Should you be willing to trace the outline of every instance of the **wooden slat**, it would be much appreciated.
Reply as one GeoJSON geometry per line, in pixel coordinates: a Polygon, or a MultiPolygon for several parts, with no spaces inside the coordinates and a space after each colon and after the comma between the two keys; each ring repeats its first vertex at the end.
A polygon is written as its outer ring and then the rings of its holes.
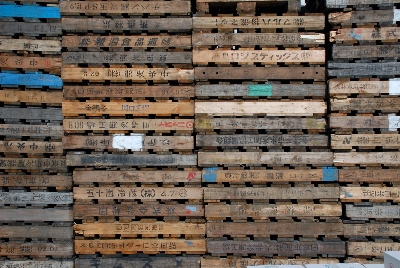
{"type": "Polygon", "coordinates": [[[394,202],[398,202],[400,199],[400,187],[340,187],[340,198],[342,202],[350,202],[355,200],[359,200],[366,199],[372,202],[380,202],[388,200],[392,200],[394,202]]]}
{"type": "MultiPolygon", "coordinates": [[[[242,218],[246,219],[248,217],[255,219],[267,219],[270,217],[317,217],[342,216],[342,209],[340,204],[335,205],[315,204],[298,204],[276,205],[251,205],[253,204],[241,205],[211,204],[205,206],[205,216],[209,219],[224,217],[242,218]]],[[[219,228],[207,226],[208,235],[212,234],[216,235],[233,234],[253,234],[247,232],[253,232],[255,227],[251,227],[252,224],[258,225],[252,221],[249,227],[236,229],[226,226],[227,222],[222,223],[215,223],[219,228]],[[225,233],[221,233],[224,229],[225,233]]],[[[304,235],[309,234],[310,230],[316,231],[312,228],[299,228],[300,232],[296,233],[297,228],[279,228],[281,223],[277,223],[277,226],[272,223],[272,227],[265,223],[260,223],[260,228],[266,228],[270,231],[259,231],[252,233],[262,232],[260,233],[275,235],[275,234],[304,235]],[[290,230],[295,230],[292,234],[290,230]]],[[[337,227],[330,230],[335,232],[340,226],[336,223],[337,227]]],[[[307,224],[298,224],[302,226],[307,224]]]]}
{"type": "Polygon", "coordinates": [[[59,91],[59,92],[54,91],[48,92],[37,90],[27,90],[23,91],[10,89],[4,89],[0,91],[0,101],[8,103],[23,102],[31,104],[37,104],[46,103],[50,105],[55,104],[61,106],[63,98],[63,92],[59,91]]]}
{"type": "Polygon", "coordinates": [[[7,222],[12,221],[36,222],[50,221],[59,222],[73,222],[73,214],[72,210],[68,209],[56,209],[58,208],[41,209],[30,207],[27,208],[10,209],[2,208],[1,211],[1,221],[7,222]]]}
{"type": "Polygon", "coordinates": [[[55,88],[57,89],[62,87],[63,83],[62,79],[58,76],[54,75],[37,73],[33,74],[29,74],[27,73],[23,74],[9,73],[3,72],[0,73],[0,84],[4,86],[20,86],[33,87],[42,87],[46,86],[51,88],[55,88]]]}
{"type": "Polygon", "coordinates": [[[176,80],[179,82],[188,82],[194,80],[194,71],[189,69],[169,68],[73,68],[63,67],[61,73],[62,79],[66,82],[71,82],[85,80],[102,82],[101,81],[109,80],[115,82],[123,82],[128,80],[135,81],[144,81],[148,80],[163,81],[176,80]]]}
{"type": "Polygon", "coordinates": [[[179,234],[177,235],[190,234],[205,235],[206,231],[206,225],[197,223],[187,223],[183,222],[169,223],[157,221],[153,222],[137,222],[123,223],[119,222],[109,223],[97,223],[99,222],[92,223],[80,224],[74,225],[75,234],[85,235],[108,234],[115,234],[128,235],[139,234],[143,235],[150,234],[179,234]]]}
{"type": "Polygon", "coordinates": [[[375,4],[384,5],[393,5],[394,3],[398,3],[398,1],[396,0],[349,0],[327,0],[326,2],[326,6],[329,8],[343,8],[347,6],[367,5],[377,5],[375,4]]]}
{"type": "Polygon", "coordinates": [[[162,182],[166,183],[187,182],[201,182],[201,172],[194,170],[181,170],[177,171],[161,170],[155,170],[157,171],[149,170],[144,171],[134,170],[127,170],[125,171],[121,170],[117,171],[101,170],[74,170],[73,176],[75,184],[81,184],[97,182],[116,182],[121,183],[150,182],[162,182]]]}
{"type": "Polygon", "coordinates": [[[272,187],[264,188],[245,187],[233,188],[229,187],[221,188],[204,188],[204,199],[217,200],[236,200],[251,199],[255,200],[266,199],[339,199],[339,187],[317,187],[309,186],[307,187],[288,187],[284,188],[272,187]]]}
{"type": "Polygon", "coordinates": [[[333,159],[334,164],[344,165],[344,166],[348,165],[361,164],[370,164],[391,165],[395,165],[395,166],[399,165],[400,152],[350,152],[348,153],[334,153],[334,161],[333,159]]]}
{"type": "Polygon", "coordinates": [[[32,137],[57,137],[61,138],[63,135],[63,127],[60,125],[44,124],[46,125],[39,125],[31,124],[33,125],[15,124],[0,124],[0,135],[11,137],[27,136],[32,137]]]}
{"type": "Polygon", "coordinates": [[[342,111],[363,110],[372,110],[389,111],[398,110],[400,103],[400,98],[394,97],[389,98],[358,98],[336,99],[331,99],[331,111],[342,111]]]}
{"type": "Polygon", "coordinates": [[[16,186],[23,187],[72,187],[72,176],[62,175],[61,174],[55,175],[38,174],[32,175],[20,175],[0,174],[0,186],[12,187],[16,186]]]}
{"type": "Polygon", "coordinates": [[[0,158],[0,169],[13,169],[34,170],[48,170],[67,171],[66,161],[64,156],[64,158],[0,158]]]}
{"type": "Polygon", "coordinates": [[[400,181],[400,170],[396,169],[339,169],[338,172],[338,177],[339,181],[344,182],[356,182],[360,181],[367,182],[377,182],[392,181],[390,182],[400,181]]]}
{"type": "Polygon", "coordinates": [[[236,28],[254,28],[269,29],[278,28],[291,29],[302,28],[323,29],[325,25],[325,20],[324,16],[317,15],[303,16],[288,16],[240,16],[234,17],[230,16],[216,17],[193,17],[193,27],[196,31],[196,29],[208,28],[231,29],[236,28]]]}
{"type": "Polygon", "coordinates": [[[376,223],[364,223],[362,224],[345,224],[343,225],[344,231],[344,235],[347,236],[399,236],[400,232],[400,225],[398,224],[376,223]]]}
{"type": "Polygon", "coordinates": [[[47,192],[0,192],[0,205],[6,205],[4,204],[13,205],[23,205],[27,204],[36,205],[69,205],[73,203],[72,193],[47,192]]]}
{"type": "Polygon", "coordinates": [[[201,268],[212,268],[216,267],[233,268],[240,268],[252,266],[263,265],[293,265],[316,264],[328,264],[339,263],[339,260],[334,258],[306,258],[302,257],[298,258],[284,258],[280,257],[276,258],[254,257],[249,258],[240,257],[234,258],[207,258],[203,257],[201,260],[201,268]]]}
{"type": "Polygon", "coordinates": [[[308,164],[313,165],[333,165],[333,154],[328,152],[198,152],[198,166],[210,166],[231,164],[236,165],[259,165],[263,164],[270,165],[281,165],[285,164],[296,165],[308,164]]]}
{"type": "Polygon", "coordinates": [[[16,267],[33,268],[42,267],[61,268],[74,268],[74,263],[73,261],[63,260],[3,260],[5,261],[0,261],[0,267],[16,267]]]}
{"type": "Polygon", "coordinates": [[[364,63],[342,63],[328,62],[328,76],[339,77],[367,76],[388,76],[393,77],[400,74],[400,62],[386,62],[364,63]]]}
{"type": "Polygon", "coordinates": [[[65,239],[71,239],[72,241],[73,236],[73,232],[72,227],[56,226],[7,226],[3,225],[0,229],[0,237],[3,238],[42,238],[65,239]]]}
{"type": "Polygon", "coordinates": [[[398,20],[398,12],[394,7],[393,9],[381,10],[369,10],[342,12],[333,12],[328,15],[328,19],[331,24],[336,25],[357,23],[355,24],[364,23],[369,23],[374,22],[385,23],[396,24],[396,20],[398,20]]]}
{"type": "Polygon", "coordinates": [[[10,140],[5,141],[0,141],[0,152],[11,153],[19,153],[17,154],[25,153],[33,155],[36,154],[42,154],[46,153],[61,154],[63,153],[62,142],[54,142],[50,141],[46,142],[42,141],[30,141],[10,140]]]}
{"type": "MultiPolygon", "coordinates": [[[[338,94],[379,94],[400,95],[400,83],[399,79],[390,79],[387,81],[349,81],[349,79],[329,79],[329,94],[333,95],[338,94]]],[[[355,46],[352,50],[357,50],[355,49],[360,46],[355,46]]]]}
{"type": "Polygon", "coordinates": [[[0,41],[0,51],[4,52],[5,51],[13,51],[18,50],[34,52],[61,52],[61,46],[60,41],[54,40],[46,40],[24,39],[9,39],[1,38],[0,41]]]}
{"type": "Polygon", "coordinates": [[[138,252],[177,252],[198,253],[206,251],[206,244],[204,239],[189,240],[177,239],[134,239],[102,240],[75,240],[74,242],[75,254],[93,254],[96,252],[103,254],[114,254],[117,252],[121,252],[124,254],[134,254],[138,252]]]}
{"type": "Polygon", "coordinates": [[[381,146],[387,149],[396,148],[400,149],[400,134],[352,134],[350,135],[331,135],[331,145],[332,149],[351,149],[355,146],[363,147],[368,148],[374,148],[377,146],[381,146]]]}
{"type": "Polygon", "coordinates": [[[61,23],[55,23],[33,22],[19,22],[11,21],[13,22],[6,21],[2,21],[0,24],[0,34],[5,35],[13,35],[17,33],[28,35],[38,35],[42,34],[47,35],[57,35],[57,36],[62,34],[61,23]]]}
{"type": "Polygon", "coordinates": [[[242,47],[253,47],[258,45],[262,46],[271,45],[317,45],[325,43],[325,35],[318,33],[312,33],[306,32],[308,33],[242,33],[238,34],[230,33],[193,33],[193,47],[202,46],[208,46],[215,45],[220,47],[227,46],[239,45],[242,47]]]}
{"type": "Polygon", "coordinates": [[[19,119],[32,120],[36,119],[41,120],[59,120],[57,121],[63,120],[63,118],[61,108],[45,108],[47,109],[39,108],[20,108],[0,107],[0,112],[2,116],[3,119],[19,119]]]}
{"type": "Polygon", "coordinates": [[[194,116],[194,101],[189,102],[185,101],[181,102],[161,101],[156,102],[144,101],[124,102],[126,101],[112,102],[91,101],[87,102],[71,102],[65,101],[62,105],[62,112],[64,116],[73,116],[79,114],[85,114],[89,116],[93,116],[105,114],[114,115],[121,115],[130,114],[136,116],[155,114],[163,115],[167,114],[178,114],[182,116],[194,116]]]}
{"type": "Polygon", "coordinates": [[[106,267],[144,267],[149,264],[153,268],[173,267],[180,268],[200,268],[200,257],[196,256],[183,256],[185,257],[177,256],[144,256],[142,257],[130,257],[108,258],[98,258],[94,259],[78,258],[75,259],[75,268],[85,268],[106,267]]]}
{"type": "Polygon", "coordinates": [[[367,59],[372,58],[385,57],[389,58],[396,57],[396,58],[400,56],[400,45],[371,45],[351,46],[347,46],[333,45],[332,56],[333,59],[347,59],[356,58],[367,59]]]}
{"type": "Polygon", "coordinates": [[[203,199],[203,192],[202,188],[180,187],[165,188],[159,187],[117,187],[113,188],[101,187],[75,187],[73,191],[75,199],[92,199],[111,200],[115,199],[128,200],[140,199],[142,200],[165,199],[203,199]]]}
{"type": "Polygon", "coordinates": [[[395,130],[400,127],[400,116],[389,115],[385,116],[330,116],[330,124],[331,128],[340,128],[347,129],[358,128],[362,129],[383,128],[389,128],[389,130],[395,130]]]}
{"type": "Polygon", "coordinates": [[[47,243],[43,242],[39,243],[9,242],[0,244],[0,256],[25,256],[44,257],[48,256],[68,258],[73,256],[74,252],[72,243],[53,243],[49,242],[47,243]]]}
{"type": "MultiPolygon", "coordinates": [[[[368,206],[356,206],[352,204],[345,204],[345,212],[347,217],[354,218],[361,218],[365,219],[372,218],[379,219],[383,219],[400,218],[400,205],[383,205],[375,204],[368,206]]],[[[385,224],[385,227],[395,226],[392,224],[385,224]]]]}
{"type": "Polygon", "coordinates": [[[44,6],[24,5],[2,5],[0,11],[0,17],[21,17],[27,19],[60,19],[61,17],[59,8],[54,6],[44,6]]]}
{"type": "Polygon", "coordinates": [[[104,36],[94,35],[96,36],[62,36],[62,47],[75,48],[81,47],[92,48],[106,47],[111,48],[127,47],[132,48],[162,47],[191,48],[191,40],[190,35],[148,35],[150,36],[144,35],[126,36],[122,35],[104,36]]]}
{"type": "Polygon", "coordinates": [[[373,41],[387,41],[398,42],[398,27],[381,27],[379,28],[343,28],[336,31],[330,31],[330,42],[347,42],[368,41],[366,40],[373,41]]]}
{"type": "Polygon", "coordinates": [[[18,56],[0,55],[0,68],[12,68],[35,69],[58,69],[62,66],[62,62],[61,58],[49,57],[24,57],[18,56]]]}
{"type": "Polygon", "coordinates": [[[384,243],[374,242],[368,241],[370,242],[347,242],[347,251],[349,255],[358,256],[374,256],[378,257],[383,258],[384,252],[387,251],[398,251],[400,250],[400,246],[398,242],[392,243],[384,243]]]}

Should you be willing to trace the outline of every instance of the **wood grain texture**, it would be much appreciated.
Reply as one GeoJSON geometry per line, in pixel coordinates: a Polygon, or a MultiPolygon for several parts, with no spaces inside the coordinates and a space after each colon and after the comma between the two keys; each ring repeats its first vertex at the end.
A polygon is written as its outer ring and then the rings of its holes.
{"type": "Polygon", "coordinates": [[[379,1],[373,0],[365,0],[367,1],[361,0],[327,0],[326,2],[326,6],[329,8],[342,8],[348,6],[366,5],[370,5],[372,4],[377,5],[375,4],[382,5],[392,5],[393,3],[397,3],[397,0],[377,0],[379,1]]]}
{"type": "Polygon", "coordinates": [[[294,265],[317,264],[324,264],[339,263],[339,260],[334,258],[303,258],[305,257],[297,258],[286,258],[278,257],[280,258],[257,257],[247,258],[243,257],[227,258],[217,257],[219,258],[205,258],[204,256],[201,260],[201,267],[204,268],[225,267],[226,268],[239,268],[251,266],[264,265],[294,265]]]}
{"type": "Polygon", "coordinates": [[[8,153],[13,154],[11,153],[17,154],[26,153],[31,155],[48,153],[57,154],[63,154],[62,142],[55,141],[55,142],[50,141],[46,142],[42,141],[32,141],[10,140],[0,141],[0,152],[8,153]]]}
{"type": "MultiPolygon", "coordinates": [[[[361,94],[359,95],[366,94],[383,94],[387,93],[391,95],[395,95],[398,87],[397,84],[398,79],[389,79],[389,81],[350,81],[350,79],[342,78],[336,79],[329,79],[329,95],[344,94],[361,94]]],[[[357,50],[355,49],[359,46],[355,46],[353,50],[357,50]]]]}
{"type": "Polygon", "coordinates": [[[36,22],[18,22],[0,21],[0,33],[3,35],[13,35],[17,33],[36,36],[42,34],[49,36],[58,36],[62,34],[61,23],[57,22],[52,23],[36,22]]]}
{"type": "Polygon", "coordinates": [[[0,158],[0,169],[11,169],[34,170],[54,170],[67,172],[67,169],[65,157],[59,158],[7,158],[3,157],[5,158],[0,158]]]}
{"type": "Polygon", "coordinates": [[[72,241],[68,243],[53,243],[49,242],[47,243],[43,242],[35,243],[30,242],[26,243],[22,242],[8,242],[0,244],[0,256],[33,256],[37,258],[40,257],[52,256],[55,257],[71,258],[74,254],[72,241]]]}
{"type": "MultiPolygon", "coordinates": [[[[371,205],[361,206],[362,205],[345,204],[345,212],[347,216],[351,218],[366,219],[372,218],[377,219],[389,219],[396,218],[400,217],[400,205],[390,205],[384,204],[382,205],[378,203],[372,203],[371,205]]],[[[393,224],[384,224],[383,229],[376,231],[375,229],[371,230],[368,227],[368,232],[372,233],[382,233],[378,236],[383,236],[385,232],[393,232],[392,228],[393,224]]],[[[396,233],[398,230],[396,228],[396,233]]]]}
{"type": "Polygon", "coordinates": [[[18,50],[22,51],[39,52],[61,52],[61,45],[60,41],[56,40],[46,40],[24,39],[12,39],[0,38],[0,51],[5,52],[18,50]]]}
{"type": "Polygon", "coordinates": [[[400,98],[394,97],[389,98],[358,98],[336,99],[331,99],[331,111],[341,111],[364,110],[371,110],[390,111],[397,110],[400,105],[400,98]]]}
{"type": "Polygon", "coordinates": [[[350,202],[356,200],[368,200],[372,202],[383,202],[387,200],[390,200],[397,203],[400,199],[400,187],[374,187],[340,187],[340,198],[342,202],[350,202]]]}
{"type": "Polygon", "coordinates": [[[397,27],[381,27],[379,28],[344,28],[333,31],[330,32],[330,42],[348,42],[369,41],[385,41],[398,42],[398,31],[397,27]]]}
{"type": "Polygon", "coordinates": [[[400,228],[399,224],[373,223],[366,223],[362,224],[345,224],[343,225],[344,235],[347,236],[398,236],[400,232],[400,228]]]}
{"type": "Polygon", "coordinates": [[[7,238],[11,239],[18,238],[43,238],[64,239],[71,239],[72,241],[73,235],[73,231],[72,227],[56,226],[5,226],[3,225],[0,229],[0,238],[7,238]]]}
{"type": "Polygon", "coordinates": [[[47,192],[17,192],[19,193],[11,192],[0,192],[0,205],[9,205],[18,206],[30,204],[31,205],[39,205],[43,206],[52,205],[72,205],[73,203],[72,193],[47,192]]]}
{"type": "Polygon", "coordinates": [[[330,125],[332,128],[351,129],[355,128],[364,129],[381,128],[385,128],[385,129],[389,128],[389,121],[388,116],[371,116],[367,115],[363,116],[339,116],[335,115],[330,117],[330,125]]]}
{"type": "Polygon", "coordinates": [[[25,108],[19,108],[0,107],[0,113],[2,114],[2,118],[5,119],[19,119],[32,120],[36,119],[49,121],[51,120],[58,121],[63,120],[62,111],[61,113],[61,108],[48,108],[44,109],[40,108],[33,108],[29,107],[25,108]]]}
{"type": "Polygon", "coordinates": [[[348,153],[334,153],[334,158],[333,163],[336,165],[342,165],[342,166],[358,164],[376,164],[383,165],[398,166],[399,164],[400,152],[350,152],[348,153]]]}
{"type": "Polygon", "coordinates": [[[397,18],[395,8],[391,9],[383,10],[369,10],[342,12],[333,12],[328,15],[328,19],[331,24],[336,25],[346,25],[354,23],[358,24],[375,22],[395,24],[397,18]]]}
{"type": "Polygon", "coordinates": [[[9,137],[19,137],[23,136],[34,137],[44,137],[61,138],[63,135],[63,128],[61,125],[53,124],[48,123],[48,124],[39,125],[39,124],[26,125],[24,124],[0,124],[0,134],[9,137]]]}
{"type": "Polygon", "coordinates": [[[382,57],[390,58],[399,57],[400,53],[400,45],[369,45],[351,46],[347,46],[333,45],[332,54],[332,59],[354,59],[352,58],[368,59],[382,57]]]}
{"type": "Polygon", "coordinates": [[[3,260],[5,261],[0,261],[0,267],[16,267],[33,268],[42,267],[61,268],[73,268],[75,263],[71,260],[25,260],[27,261],[21,260],[3,260]]]}
{"type": "Polygon", "coordinates": [[[396,148],[400,149],[400,134],[352,134],[350,135],[331,135],[331,145],[332,149],[352,149],[353,147],[374,148],[378,146],[381,146],[386,149],[396,148]]]}
{"type": "Polygon", "coordinates": [[[200,257],[196,256],[187,256],[183,257],[179,256],[155,256],[147,257],[132,257],[110,258],[93,258],[89,259],[79,258],[75,259],[75,268],[80,268],[111,267],[129,268],[132,267],[145,267],[147,264],[154,268],[168,267],[185,268],[200,268],[200,257]]]}
{"type": "Polygon", "coordinates": [[[0,55],[0,68],[4,69],[13,68],[34,69],[44,69],[51,70],[54,72],[60,69],[62,64],[61,58],[49,57],[28,57],[16,56],[0,55]]]}
{"type": "Polygon", "coordinates": [[[365,77],[368,76],[380,76],[393,77],[400,74],[400,62],[385,62],[363,63],[344,63],[328,62],[328,76],[342,78],[357,76],[365,77]]]}
{"type": "Polygon", "coordinates": [[[382,258],[385,251],[399,251],[400,247],[398,243],[371,242],[347,242],[347,251],[349,255],[358,256],[374,256],[382,258]]]}
{"type": "Polygon", "coordinates": [[[12,221],[37,222],[51,221],[58,222],[73,222],[73,211],[70,209],[65,209],[51,208],[43,209],[31,207],[14,209],[16,208],[5,208],[5,207],[1,209],[1,214],[2,216],[1,221],[7,222],[12,221]]]}
{"type": "Polygon", "coordinates": [[[64,175],[60,174],[56,175],[51,175],[43,174],[39,174],[29,175],[18,175],[0,174],[0,185],[8,187],[43,187],[72,187],[72,176],[64,175]]]}
{"type": "Polygon", "coordinates": [[[359,181],[372,182],[379,182],[390,181],[395,182],[400,181],[400,170],[396,169],[339,169],[338,174],[339,181],[348,182],[355,182],[359,181]]]}
{"type": "Polygon", "coordinates": [[[25,102],[31,104],[40,104],[45,103],[49,105],[56,105],[61,106],[63,99],[63,92],[59,91],[52,91],[28,90],[22,91],[11,89],[4,89],[0,91],[0,101],[7,103],[25,102]]]}

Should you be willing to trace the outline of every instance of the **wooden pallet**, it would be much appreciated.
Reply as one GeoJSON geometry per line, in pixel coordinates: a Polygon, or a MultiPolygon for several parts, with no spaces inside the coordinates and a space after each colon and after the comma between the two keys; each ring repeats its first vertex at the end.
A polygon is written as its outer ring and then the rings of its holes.
{"type": "Polygon", "coordinates": [[[396,183],[400,180],[399,170],[397,168],[385,169],[378,168],[374,167],[368,167],[365,169],[360,169],[356,167],[343,167],[342,169],[338,169],[338,180],[341,182],[383,182],[388,181],[396,183]]]}
{"type": "Polygon", "coordinates": [[[400,248],[398,243],[396,242],[374,242],[370,241],[368,242],[347,242],[347,254],[350,256],[364,256],[371,257],[371,256],[383,258],[383,255],[385,251],[398,251],[400,248]]]}
{"type": "Polygon", "coordinates": [[[29,54],[22,56],[16,56],[15,54],[7,53],[2,53],[0,56],[0,70],[10,70],[14,69],[21,68],[25,70],[30,70],[35,71],[42,70],[49,73],[56,74],[60,74],[62,61],[60,57],[56,56],[55,57],[51,55],[43,57],[41,56],[35,56],[35,54],[29,54]]]}
{"type": "Polygon", "coordinates": [[[381,237],[398,236],[399,234],[399,226],[400,225],[391,223],[383,222],[379,222],[377,223],[373,223],[351,224],[343,224],[344,232],[344,236],[351,237],[358,236],[365,237],[363,236],[374,237],[381,237]]]}
{"type": "Polygon", "coordinates": [[[47,23],[41,22],[20,22],[10,20],[12,21],[0,21],[0,35],[8,35],[21,34],[24,36],[40,36],[42,35],[47,36],[59,36],[62,34],[61,23],[59,22],[51,22],[47,23]]]}
{"type": "Polygon", "coordinates": [[[337,150],[350,150],[359,148],[360,149],[372,149],[377,147],[381,147],[384,149],[393,149],[400,148],[400,134],[351,134],[349,135],[331,135],[331,145],[332,149],[337,150]]]}
{"type": "Polygon", "coordinates": [[[368,78],[373,77],[389,78],[393,78],[400,75],[400,62],[390,61],[392,62],[376,62],[370,63],[366,62],[348,63],[341,63],[329,61],[328,66],[327,72],[329,77],[340,78],[347,78],[358,77],[356,78],[364,77],[368,78]]]}
{"type": "Polygon", "coordinates": [[[24,187],[32,189],[43,189],[54,188],[58,191],[64,191],[72,189],[72,176],[67,173],[57,173],[55,174],[42,172],[40,173],[32,173],[28,175],[21,173],[4,173],[0,174],[0,187],[24,187]]]}
{"type": "Polygon", "coordinates": [[[358,166],[356,165],[363,166],[398,166],[399,164],[398,160],[400,156],[398,151],[390,151],[386,152],[356,152],[334,153],[334,157],[333,164],[336,166],[358,166]]]}
{"type": "MultiPolygon", "coordinates": [[[[345,204],[344,212],[346,216],[352,220],[364,222],[373,219],[386,222],[400,217],[399,209],[399,205],[393,205],[389,203],[370,203],[364,202],[366,203],[350,204],[345,204]]],[[[386,232],[393,232],[392,228],[393,224],[388,224],[384,227],[388,228],[381,231],[373,229],[367,229],[371,232],[377,234],[386,232]]],[[[380,234],[376,236],[381,236],[380,234]]]]}
{"type": "Polygon", "coordinates": [[[8,4],[2,5],[2,8],[0,12],[0,17],[11,18],[11,17],[15,18],[19,18],[21,17],[25,19],[61,19],[60,11],[59,7],[50,5],[46,6],[41,6],[35,3],[31,3],[26,5],[18,5],[14,4],[8,4]]]}
{"type": "Polygon", "coordinates": [[[0,107],[0,112],[2,115],[2,119],[6,121],[14,121],[12,122],[23,120],[28,122],[43,121],[51,123],[60,123],[63,118],[61,108],[52,108],[54,107],[44,109],[40,107],[32,107],[22,108],[15,106],[9,106],[5,107],[0,107]]]}
{"type": "Polygon", "coordinates": [[[47,87],[55,89],[59,89],[63,87],[63,82],[60,77],[55,75],[45,74],[39,72],[35,73],[30,73],[26,72],[23,74],[16,73],[15,71],[2,71],[0,74],[0,83],[2,87],[9,87],[24,86],[27,88],[38,88],[47,87]]]}
{"type": "Polygon", "coordinates": [[[362,6],[369,5],[388,6],[393,6],[393,4],[398,2],[395,0],[383,0],[375,1],[369,0],[365,1],[355,0],[327,0],[326,5],[329,8],[344,8],[348,6],[362,6]]]}
{"type": "Polygon", "coordinates": [[[379,58],[387,59],[398,58],[400,54],[400,46],[394,44],[389,45],[363,45],[357,46],[337,45],[333,45],[332,52],[332,58],[335,60],[349,60],[358,59],[367,60],[369,59],[376,60],[379,58]]]}
{"type": "Polygon", "coordinates": [[[316,264],[340,263],[338,259],[330,258],[308,258],[300,257],[292,258],[276,257],[272,258],[260,257],[253,257],[249,258],[233,256],[229,256],[225,258],[221,257],[208,256],[204,256],[201,260],[201,267],[204,268],[222,267],[231,268],[240,268],[249,266],[266,265],[293,265],[316,264]]]}
{"type": "Polygon", "coordinates": [[[333,25],[339,25],[343,27],[347,27],[357,25],[357,26],[364,25],[371,25],[375,23],[378,25],[390,26],[391,25],[396,25],[396,21],[399,20],[399,14],[398,10],[393,7],[392,9],[370,10],[355,10],[346,12],[333,12],[328,15],[328,21],[333,25]]]}
{"type": "Polygon", "coordinates": [[[58,140],[54,140],[44,141],[36,139],[32,140],[24,140],[8,139],[8,138],[0,142],[0,152],[4,153],[5,156],[12,156],[14,155],[18,156],[21,154],[28,154],[34,156],[38,156],[46,154],[57,155],[63,155],[62,143],[58,140]]]}
{"type": "Polygon", "coordinates": [[[375,116],[367,114],[361,114],[361,116],[345,116],[341,114],[331,114],[330,119],[330,127],[335,131],[345,130],[360,129],[369,129],[371,130],[375,128],[380,129],[386,131],[391,131],[397,134],[397,129],[400,128],[400,117],[395,115],[391,115],[375,116]]]}
{"type": "Polygon", "coordinates": [[[336,30],[330,32],[330,42],[335,43],[357,44],[362,41],[377,42],[375,41],[388,42],[398,42],[397,27],[386,27],[374,28],[368,27],[370,28],[344,28],[336,30]]]}
{"type": "Polygon", "coordinates": [[[40,124],[36,123],[30,124],[23,124],[0,124],[0,135],[8,137],[41,137],[45,138],[46,137],[61,138],[63,135],[63,128],[60,124],[54,123],[46,123],[40,124]]]}
{"type": "Polygon", "coordinates": [[[53,171],[67,172],[67,168],[65,156],[59,157],[55,156],[50,158],[38,157],[34,158],[32,157],[28,158],[16,157],[8,157],[0,158],[0,169],[4,169],[8,172],[13,172],[21,170],[26,170],[30,172],[34,172],[53,171]]]}
{"type": "Polygon", "coordinates": [[[329,94],[332,96],[337,96],[338,99],[342,96],[350,96],[351,94],[364,95],[382,96],[391,95],[399,95],[400,91],[399,88],[400,82],[397,78],[387,80],[375,79],[371,79],[352,81],[349,79],[343,78],[338,79],[329,79],[329,94]]]}
{"type": "Polygon", "coordinates": [[[5,261],[0,261],[0,265],[6,267],[19,267],[17,266],[28,268],[42,267],[63,268],[73,268],[74,264],[73,260],[19,260],[21,261],[15,260],[3,260],[5,261]]]}
{"type": "Polygon", "coordinates": [[[391,201],[396,203],[400,200],[399,195],[399,187],[368,186],[370,187],[345,187],[341,186],[340,189],[340,200],[343,202],[359,202],[362,200],[373,202],[382,202],[391,201]]]}
{"type": "Polygon", "coordinates": [[[33,105],[37,106],[39,105],[46,104],[46,106],[61,106],[63,99],[63,92],[59,90],[25,90],[23,91],[16,88],[10,89],[4,89],[0,91],[0,101],[5,103],[6,105],[13,104],[25,103],[28,105],[33,105]]]}
{"type": "Polygon", "coordinates": [[[61,44],[59,40],[52,37],[47,37],[47,39],[40,40],[36,39],[29,39],[25,38],[17,39],[13,39],[9,37],[5,38],[0,38],[0,52],[22,51],[33,52],[39,52],[44,55],[45,54],[61,54],[61,44]]]}

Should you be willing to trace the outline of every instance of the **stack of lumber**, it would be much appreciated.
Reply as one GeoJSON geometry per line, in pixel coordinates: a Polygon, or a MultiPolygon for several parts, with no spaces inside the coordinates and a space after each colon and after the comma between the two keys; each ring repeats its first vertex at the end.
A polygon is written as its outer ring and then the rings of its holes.
{"type": "Polygon", "coordinates": [[[0,267],[72,267],[73,248],[72,177],[67,168],[61,141],[63,135],[61,106],[62,100],[62,81],[59,76],[61,69],[60,14],[57,1],[48,0],[39,5],[31,1],[2,2],[0,6],[0,100],[2,104],[0,108],[1,119],[0,126],[0,190],[0,267]]]}

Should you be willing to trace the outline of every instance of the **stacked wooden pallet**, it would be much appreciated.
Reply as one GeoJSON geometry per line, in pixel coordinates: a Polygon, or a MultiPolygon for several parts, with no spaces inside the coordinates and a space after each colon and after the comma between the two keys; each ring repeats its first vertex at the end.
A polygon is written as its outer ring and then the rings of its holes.
{"type": "Polygon", "coordinates": [[[366,1],[361,2],[353,1],[327,1],[327,7],[341,9],[331,10],[329,21],[334,28],[329,37],[333,43],[332,58],[328,65],[331,116],[330,121],[331,132],[331,145],[334,152],[334,163],[337,168],[341,185],[341,200],[344,205],[344,235],[348,242],[348,257],[382,260],[384,250],[399,250],[393,237],[398,236],[397,209],[399,198],[399,156],[400,158],[399,145],[400,136],[398,131],[400,122],[398,114],[400,101],[399,73],[399,47],[396,21],[399,13],[394,5],[394,1],[379,1],[379,4],[366,1]]]}
{"type": "Polygon", "coordinates": [[[68,172],[61,142],[62,134],[62,115],[61,111],[62,95],[62,82],[59,76],[61,68],[60,15],[57,1],[44,1],[41,6],[29,1],[11,2],[3,2],[0,7],[0,100],[2,104],[0,108],[1,119],[0,126],[0,151],[1,155],[0,162],[1,175],[0,186],[0,221],[0,267],[73,267],[73,262],[64,259],[73,257],[72,223],[73,219],[71,207],[73,202],[72,193],[72,177],[68,172]]]}

